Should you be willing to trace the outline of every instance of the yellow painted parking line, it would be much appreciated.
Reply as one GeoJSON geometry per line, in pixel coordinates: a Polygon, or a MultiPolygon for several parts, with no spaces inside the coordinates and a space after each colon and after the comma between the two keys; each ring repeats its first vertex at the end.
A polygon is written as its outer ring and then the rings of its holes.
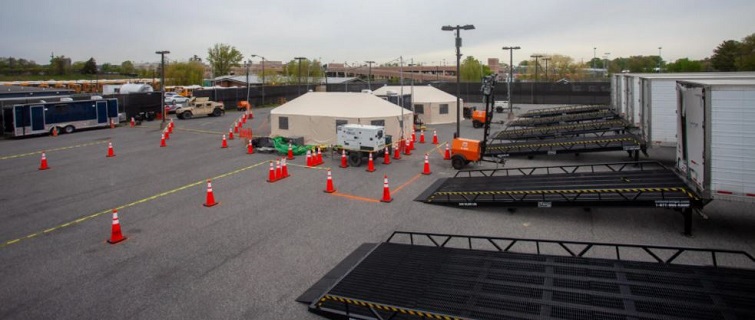
{"type": "MultiPolygon", "coordinates": [[[[85,221],[99,216],[105,214],[111,213],[113,209],[120,210],[153,200],[181,191],[193,187],[200,185],[207,182],[207,178],[191,183],[177,188],[154,195],[126,204],[87,215],[51,228],[46,229],[42,232],[38,232],[19,238],[0,243],[0,248],[17,243],[23,240],[33,238],[40,234],[47,234],[56,230],[67,227],[79,224],[85,221]]],[[[215,180],[230,176],[268,163],[268,161],[264,161],[232,171],[224,173],[214,177],[210,178],[210,180],[215,180]]]]}
{"type": "Polygon", "coordinates": [[[47,153],[64,150],[77,148],[101,144],[108,142],[106,139],[102,141],[92,142],[88,143],[56,148],[49,149],[20,154],[4,156],[0,157],[0,160],[4,160],[17,158],[35,155],[40,154],[43,152],[47,153]]]}

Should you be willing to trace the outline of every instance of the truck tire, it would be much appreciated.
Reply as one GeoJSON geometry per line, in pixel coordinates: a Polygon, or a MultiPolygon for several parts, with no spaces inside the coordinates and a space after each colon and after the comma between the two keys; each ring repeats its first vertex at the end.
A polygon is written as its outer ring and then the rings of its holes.
{"type": "Polygon", "coordinates": [[[348,157],[348,162],[349,166],[355,167],[359,167],[362,163],[362,153],[358,151],[350,151],[348,157]]]}
{"type": "Polygon", "coordinates": [[[473,128],[478,128],[482,127],[482,122],[481,122],[474,120],[473,121],[473,128]]]}
{"type": "Polygon", "coordinates": [[[215,108],[213,111],[212,115],[215,117],[218,117],[222,115],[222,110],[218,109],[220,108],[215,108]]]}
{"type": "Polygon", "coordinates": [[[468,162],[463,156],[459,155],[453,155],[451,159],[452,163],[452,167],[457,170],[460,170],[464,168],[468,162]]]}
{"type": "Polygon", "coordinates": [[[63,131],[68,134],[71,133],[72,133],[76,130],[74,126],[70,125],[68,125],[63,128],[63,131]]]}
{"type": "Polygon", "coordinates": [[[183,120],[184,119],[188,119],[192,118],[193,115],[191,111],[186,111],[181,114],[183,120]]]}

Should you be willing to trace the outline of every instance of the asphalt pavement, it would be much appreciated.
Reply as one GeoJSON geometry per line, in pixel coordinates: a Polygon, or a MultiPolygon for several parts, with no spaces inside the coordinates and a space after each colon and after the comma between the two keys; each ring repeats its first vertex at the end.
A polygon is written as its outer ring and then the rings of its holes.
{"type": "MultiPolygon", "coordinates": [[[[340,159],[325,152],[325,165],[306,169],[303,155],[289,162],[290,177],[274,183],[267,183],[269,161],[281,156],[261,153],[247,155],[244,140],[231,140],[227,149],[220,149],[221,139],[241,113],[229,110],[225,116],[175,120],[175,129],[165,148],[160,147],[161,122],[153,120],[135,128],[127,126],[21,139],[0,139],[0,180],[4,184],[0,205],[0,319],[322,319],[294,300],[362,243],[384,241],[395,230],[475,235],[731,249],[755,253],[755,210],[754,205],[714,201],[703,210],[707,218],[695,214],[692,237],[682,236],[683,217],[672,210],[625,208],[518,209],[513,212],[492,208],[461,209],[417,203],[413,199],[439,178],[452,176],[456,171],[442,158],[443,144],[431,145],[432,130],[436,130],[441,142],[451,140],[456,124],[431,125],[424,144],[417,144],[413,154],[384,166],[378,157],[375,173],[366,172],[366,167],[339,169],[340,159]],[[113,209],[118,207],[121,226],[127,241],[108,245],[113,209]],[[221,204],[204,208],[207,179],[211,179],[215,198],[221,204]],[[383,193],[383,175],[388,176],[394,202],[378,202],[383,193]],[[324,193],[327,167],[331,167],[336,194],[324,193]],[[432,175],[421,175],[424,154],[429,153],[432,175]],[[50,170],[38,171],[42,150],[46,152],[50,170]],[[113,143],[116,157],[106,158],[108,141],[113,143]]],[[[626,151],[509,159],[507,167],[626,161],[626,151]]],[[[257,135],[269,134],[269,109],[255,109],[255,118],[245,125],[257,135]]],[[[672,163],[673,148],[650,149],[650,158],[672,163]]],[[[482,130],[473,128],[470,120],[461,122],[461,136],[481,139],[482,130]]],[[[470,167],[492,168],[496,165],[487,163],[470,167]]],[[[521,112],[534,106],[522,106],[521,112]]]]}

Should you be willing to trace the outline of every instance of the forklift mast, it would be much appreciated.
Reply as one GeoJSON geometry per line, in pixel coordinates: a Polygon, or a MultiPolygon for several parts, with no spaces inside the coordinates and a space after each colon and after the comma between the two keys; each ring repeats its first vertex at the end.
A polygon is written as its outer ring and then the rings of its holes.
{"type": "Polygon", "coordinates": [[[483,138],[480,145],[480,160],[484,154],[485,154],[490,131],[490,124],[492,120],[494,100],[495,100],[494,89],[496,82],[495,75],[490,75],[483,77],[482,82],[481,92],[483,93],[483,101],[485,104],[485,120],[483,126],[483,138]]]}

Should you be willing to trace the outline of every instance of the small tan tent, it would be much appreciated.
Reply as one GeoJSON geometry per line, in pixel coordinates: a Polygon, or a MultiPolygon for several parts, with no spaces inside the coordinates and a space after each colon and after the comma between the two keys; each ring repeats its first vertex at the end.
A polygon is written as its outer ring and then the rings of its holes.
{"type": "Polygon", "coordinates": [[[404,136],[411,133],[413,116],[412,112],[368,93],[345,93],[309,92],[270,111],[271,131],[271,136],[298,137],[303,137],[306,144],[336,144],[336,125],[348,124],[383,125],[388,135],[392,135],[394,142],[399,140],[402,135],[400,121],[403,113],[404,136]]]}
{"type": "MultiPolygon", "coordinates": [[[[413,94],[412,100],[413,110],[424,123],[429,124],[438,124],[455,123],[457,111],[456,104],[456,97],[432,86],[403,86],[403,94],[413,94]]],[[[390,91],[400,95],[402,91],[400,86],[384,86],[374,91],[374,94],[381,97],[386,97],[390,91]]]]}

